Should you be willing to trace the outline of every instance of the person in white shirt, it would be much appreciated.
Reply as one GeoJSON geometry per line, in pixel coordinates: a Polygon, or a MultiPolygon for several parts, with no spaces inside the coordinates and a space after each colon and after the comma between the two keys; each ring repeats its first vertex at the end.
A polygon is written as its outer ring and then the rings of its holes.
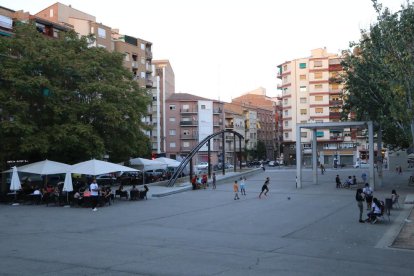
{"type": "Polygon", "coordinates": [[[92,209],[93,211],[97,211],[97,207],[99,194],[99,187],[96,181],[96,179],[93,179],[91,184],[90,185],[90,189],[92,205],[92,209]]]}
{"type": "Polygon", "coordinates": [[[373,198],[372,205],[372,209],[370,213],[368,213],[368,221],[372,223],[376,223],[377,221],[377,216],[381,216],[382,212],[380,207],[381,205],[377,198],[373,198]]]}

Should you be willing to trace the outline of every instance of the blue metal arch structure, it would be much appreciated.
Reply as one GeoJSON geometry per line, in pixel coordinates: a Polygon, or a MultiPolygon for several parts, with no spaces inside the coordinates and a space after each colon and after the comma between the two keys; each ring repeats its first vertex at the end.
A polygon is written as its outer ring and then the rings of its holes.
{"type": "MultiPolygon", "coordinates": [[[[231,133],[235,135],[233,136],[234,142],[234,150],[236,149],[235,142],[236,137],[240,138],[239,139],[239,150],[241,153],[241,140],[245,138],[239,133],[232,130],[222,130],[212,134],[208,136],[204,139],[188,154],[184,160],[182,160],[179,166],[174,172],[167,184],[168,187],[172,187],[184,169],[198,151],[206,144],[208,145],[208,162],[209,164],[208,169],[208,173],[209,177],[211,177],[210,154],[210,140],[222,134],[222,147],[223,159],[225,152],[225,136],[224,138],[225,133],[231,133]]],[[[192,176],[192,165],[190,162],[190,180],[192,176]]],[[[224,165],[223,167],[223,175],[225,172],[224,165]]],[[[240,169],[241,167],[241,158],[240,160],[240,169]]],[[[236,171],[236,163],[234,167],[236,171]]],[[[224,164],[224,158],[223,161],[224,164]]]]}

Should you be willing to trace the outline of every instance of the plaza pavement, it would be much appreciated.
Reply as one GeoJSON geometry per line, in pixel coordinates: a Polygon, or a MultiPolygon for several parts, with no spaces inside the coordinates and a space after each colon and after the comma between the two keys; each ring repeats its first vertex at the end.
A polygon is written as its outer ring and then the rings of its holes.
{"type": "MultiPolygon", "coordinates": [[[[22,205],[18,206],[0,205],[0,275],[334,275],[414,275],[413,251],[395,243],[405,229],[409,228],[414,220],[411,214],[412,205],[403,205],[404,198],[414,193],[414,188],[406,185],[411,171],[399,176],[393,172],[384,172],[384,186],[376,189],[374,196],[385,199],[395,187],[401,196],[401,209],[391,211],[390,221],[381,221],[375,225],[358,223],[358,210],[355,200],[355,190],[335,188],[334,178],[338,173],[344,180],[349,174],[360,176],[363,170],[357,169],[328,170],[320,179],[320,185],[312,184],[311,170],[305,170],[303,188],[298,191],[295,187],[296,170],[274,168],[247,176],[247,195],[239,200],[233,200],[232,181],[239,175],[227,172],[225,180],[220,175],[216,191],[211,189],[192,191],[182,187],[170,188],[151,186],[148,200],[132,202],[118,199],[113,206],[100,208],[96,213],[87,208],[71,208],[22,205]],[[270,194],[262,199],[257,198],[266,176],[271,177],[270,194]]],[[[405,245],[412,243],[413,238],[408,234],[406,240],[405,245]]]]}

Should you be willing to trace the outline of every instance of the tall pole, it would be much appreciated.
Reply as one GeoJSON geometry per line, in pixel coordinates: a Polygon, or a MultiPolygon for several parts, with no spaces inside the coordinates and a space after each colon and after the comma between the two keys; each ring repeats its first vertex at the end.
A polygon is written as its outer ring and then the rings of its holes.
{"type": "Polygon", "coordinates": [[[317,164],[317,130],[315,129],[313,129],[313,133],[312,148],[312,160],[313,176],[313,180],[314,184],[318,184],[317,164]]]}
{"type": "Polygon", "coordinates": [[[236,144],[236,136],[237,135],[233,134],[233,160],[234,172],[238,171],[237,170],[237,159],[236,144]]]}
{"type": "Polygon", "coordinates": [[[370,122],[367,122],[368,127],[369,143],[369,183],[373,190],[375,189],[374,170],[374,159],[375,161],[374,154],[374,140],[373,125],[372,121],[368,121],[370,122]]]}
{"type": "Polygon", "coordinates": [[[208,149],[208,178],[211,178],[211,156],[210,158],[211,152],[210,145],[210,141],[209,139],[207,143],[208,149]]]}
{"type": "Polygon", "coordinates": [[[225,175],[225,133],[223,130],[222,135],[222,174],[225,175]]]}
{"type": "Polygon", "coordinates": [[[242,154],[241,141],[242,137],[240,135],[239,137],[239,160],[240,170],[242,170],[242,154]]]}
{"type": "Polygon", "coordinates": [[[301,135],[300,130],[301,132],[301,127],[298,125],[297,124],[296,131],[296,157],[297,175],[296,188],[298,189],[302,188],[302,171],[301,148],[301,135]]]}

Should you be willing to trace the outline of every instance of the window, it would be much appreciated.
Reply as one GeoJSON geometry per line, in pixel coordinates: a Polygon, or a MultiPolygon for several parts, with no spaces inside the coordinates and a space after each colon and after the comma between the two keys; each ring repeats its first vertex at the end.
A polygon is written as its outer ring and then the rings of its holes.
{"type": "Polygon", "coordinates": [[[169,109],[172,110],[176,110],[176,106],[174,105],[169,105],[169,109]]]}
{"type": "Polygon", "coordinates": [[[306,76],[307,75],[303,74],[301,75],[300,75],[299,79],[302,80],[306,80],[306,76]]]}
{"type": "Polygon", "coordinates": [[[307,91],[307,87],[305,86],[300,86],[300,92],[306,92],[307,91]]]}
{"type": "Polygon", "coordinates": [[[303,138],[307,138],[307,132],[301,132],[301,137],[303,138]]]}
{"type": "Polygon", "coordinates": [[[189,136],[190,135],[190,131],[188,130],[183,130],[183,136],[189,136]]]}
{"type": "Polygon", "coordinates": [[[146,77],[145,72],[140,72],[140,77],[143,79],[145,79],[145,75],[146,77]]]}
{"type": "Polygon", "coordinates": [[[170,131],[169,129],[169,135],[171,136],[175,136],[176,134],[176,130],[175,129],[171,129],[170,131]]]}
{"type": "Polygon", "coordinates": [[[102,28],[98,28],[98,37],[102,38],[106,38],[106,30],[102,28]]]}
{"type": "Polygon", "coordinates": [[[182,145],[184,145],[182,146],[186,148],[190,147],[190,142],[188,141],[184,141],[182,145]]]}
{"type": "Polygon", "coordinates": [[[183,110],[189,110],[189,105],[188,104],[184,104],[182,107],[183,110]]]}
{"type": "Polygon", "coordinates": [[[306,67],[306,63],[299,63],[299,68],[301,69],[305,69],[306,67]]]}
{"type": "Polygon", "coordinates": [[[322,67],[322,61],[321,60],[318,60],[314,61],[314,67],[322,67]]]}
{"type": "Polygon", "coordinates": [[[323,96],[317,95],[319,96],[315,96],[315,101],[323,101],[323,96]]]}
{"type": "Polygon", "coordinates": [[[300,114],[303,115],[307,115],[307,109],[300,109],[300,114]]]}
{"type": "Polygon", "coordinates": [[[170,142],[169,146],[171,147],[169,148],[175,148],[176,147],[176,143],[174,142],[170,142]]]}
{"type": "Polygon", "coordinates": [[[300,103],[307,103],[307,98],[303,97],[301,98],[300,99],[300,103]]]}
{"type": "Polygon", "coordinates": [[[145,58],[143,57],[141,57],[141,64],[145,64],[145,58]]]}
{"type": "Polygon", "coordinates": [[[127,52],[125,52],[125,56],[124,60],[126,61],[130,61],[130,54],[127,52]]]}
{"type": "Polygon", "coordinates": [[[322,79],[322,72],[315,72],[314,74],[314,78],[317,79],[322,79]]]}
{"type": "Polygon", "coordinates": [[[287,105],[288,103],[288,99],[286,97],[283,102],[284,105],[287,105]]]}
{"type": "Polygon", "coordinates": [[[50,13],[49,16],[52,17],[53,17],[54,13],[54,10],[52,9],[50,9],[49,12],[50,13]]]}
{"type": "Polygon", "coordinates": [[[315,120],[315,123],[323,123],[323,120],[315,120]]]}
{"type": "Polygon", "coordinates": [[[303,123],[307,123],[307,120],[301,120],[300,123],[305,124],[303,123]]]}
{"type": "Polygon", "coordinates": [[[141,43],[140,48],[141,46],[141,50],[145,50],[145,44],[143,43],[141,43]]]}
{"type": "Polygon", "coordinates": [[[287,65],[284,65],[283,67],[283,71],[287,71],[287,65]]]}
{"type": "Polygon", "coordinates": [[[289,126],[289,121],[285,121],[284,126],[287,127],[289,126]]]}
{"type": "Polygon", "coordinates": [[[288,110],[284,110],[284,115],[287,116],[288,116],[288,110]]]}
{"type": "Polygon", "coordinates": [[[287,83],[288,81],[288,80],[287,76],[283,76],[283,83],[287,83]]]}
{"type": "Polygon", "coordinates": [[[315,113],[319,114],[323,113],[323,108],[315,108],[315,113]]]}
{"type": "Polygon", "coordinates": [[[337,84],[332,84],[331,86],[332,90],[338,90],[339,89],[339,85],[337,84]]]}
{"type": "Polygon", "coordinates": [[[206,109],[206,105],[201,105],[201,109],[204,110],[206,109]]]}
{"type": "Polygon", "coordinates": [[[315,86],[315,90],[321,90],[323,87],[323,85],[321,84],[316,84],[315,86]]]}
{"type": "Polygon", "coordinates": [[[0,27],[3,27],[8,29],[12,29],[13,26],[13,22],[12,18],[2,15],[0,15],[0,27]]]}
{"type": "Polygon", "coordinates": [[[289,133],[287,132],[284,133],[285,138],[289,138],[289,133]]]}
{"type": "Polygon", "coordinates": [[[176,118],[174,117],[170,117],[169,120],[171,122],[175,122],[176,120],[176,118]]]}

